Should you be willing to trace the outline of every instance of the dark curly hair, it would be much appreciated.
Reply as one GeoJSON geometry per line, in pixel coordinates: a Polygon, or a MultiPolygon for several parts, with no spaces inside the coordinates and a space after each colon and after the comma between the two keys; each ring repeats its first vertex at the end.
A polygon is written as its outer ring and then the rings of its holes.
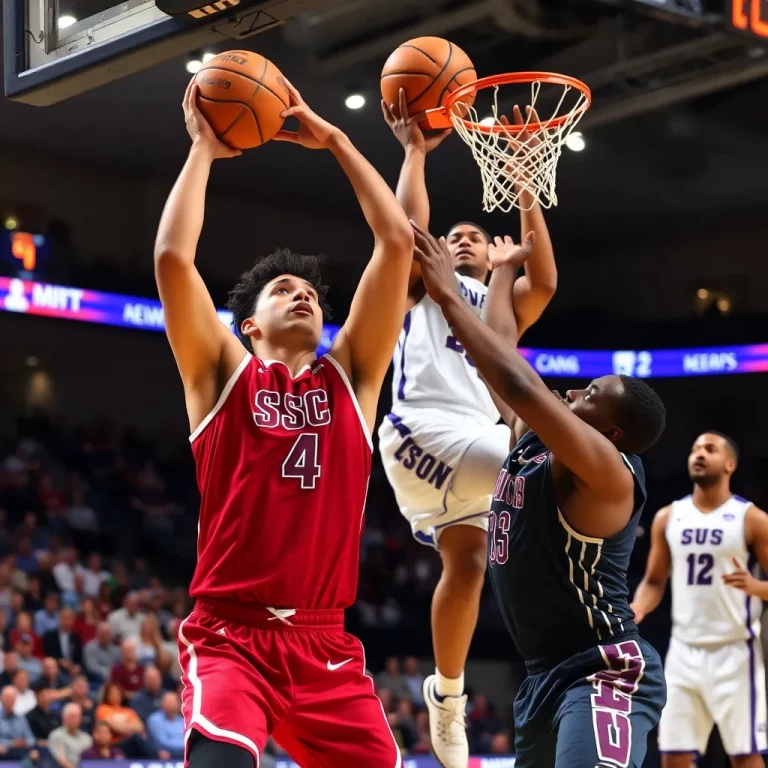
{"type": "Polygon", "coordinates": [[[619,449],[628,453],[639,454],[647,450],[657,442],[666,427],[666,408],[658,393],[642,379],[620,375],[620,379],[623,384],[623,392],[618,408],[618,424],[625,433],[616,445],[619,449]]]}
{"type": "Polygon", "coordinates": [[[227,307],[233,314],[233,327],[239,339],[249,352],[254,353],[250,338],[241,333],[242,323],[252,315],[260,294],[268,283],[283,274],[289,274],[304,280],[314,288],[318,296],[318,302],[325,320],[331,319],[331,312],[325,300],[328,289],[322,282],[317,256],[297,254],[286,248],[279,248],[262,258],[249,270],[241,274],[236,286],[230,291],[227,307]]]}

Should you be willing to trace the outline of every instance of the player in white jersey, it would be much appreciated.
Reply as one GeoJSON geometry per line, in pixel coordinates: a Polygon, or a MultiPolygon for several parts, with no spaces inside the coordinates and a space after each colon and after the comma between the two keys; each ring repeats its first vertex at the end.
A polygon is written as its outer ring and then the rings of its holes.
{"type": "MultiPolygon", "coordinates": [[[[378,430],[383,463],[403,515],[407,518],[418,541],[438,548],[444,568],[433,598],[431,618],[436,674],[425,679],[424,693],[430,716],[432,748],[444,768],[467,768],[468,750],[464,721],[464,668],[477,619],[486,566],[488,517],[493,486],[509,450],[510,430],[501,424],[491,394],[447,324],[438,305],[425,292],[418,265],[414,262],[409,289],[409,309],[394,357],[393,408],[378,430]]],[[[430,210],[425,181],[425,157],[448,133],[426,138],[409,112],[402,91],[399,105],[383,105],[385,119],[406,151],[396,194],[410,219],[427,230],[430,210]]],[[[521,334],[538,319],[557,287],[554,254],[541,210],[538,205],[520,215],[522,234],[535,230],[536,239],[522,277],[515,282],[511,298],[521,334]]],[[[491,239],[484,229],[470,222],[456,223],[447,236],[463,298],[478,315],[482,315],[487,291],[485,284],[490,270],[489,250],[503,252],[518,248],[510,237],[491,239]]],[[[522,122],[518,108],[515,119],[522,122]]]]}
{"type": "Polygon", "coordinates": [[[731,439],[719,432],[705,432],[696,439],[688,459],[688,469],[693,485],[693,494],[660,510],[654,518],[646,573],[637,590],[632,606],[638,623],[662,601],[670,571],[672,575],[672,636],[665,664],[668,697],[659,728],[659,747],[662,754],[662,768],[689,768],[697,754],[704,753],[714,723],[733,766],[740,768],[764,768],[761,752],[768,750],[764,666],[760,637],[761,601],[768,598],[768,584],[751,575],[755,562],[768,571],[768,515],[730,490],[730,479],[738,464],[738,447],[731,439]]]}

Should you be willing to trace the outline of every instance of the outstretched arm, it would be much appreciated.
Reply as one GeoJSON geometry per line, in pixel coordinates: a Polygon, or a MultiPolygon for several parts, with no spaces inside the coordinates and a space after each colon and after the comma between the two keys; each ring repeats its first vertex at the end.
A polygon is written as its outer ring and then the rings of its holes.
{"type": "MultiPolygon", "coordinates": [[[[538,320],[554,295],[557,287],[557,271],[552,243],[541,207],[529,192],[523,191],[521,197],[521,233],[536,231],[536,239],[533,249],[525,264],[525,274],[516,280],[513,291],[513,304],[518,326],[518,340],[538,320]]],[[[534,151],[539,144],[538,140],[527,131],[522,131],[518,136],[518,142],[534,151]]],[[[535,111],[527,107],[527,121],[539,122],[539,118],[535,111]]],[[[524,123],[519,107],[515,106],[513,111],[516,122],[519,126],[524,123]]],[[[525,163],[524,156],[516,161],[525,163]]]]}
{"type": "MultiPolygon", "coordinates": [[[[632,495],[633,479],[620,454],[609,440],[574,414],[548,390],[543,381],[513,347],[485,324],[465,305],[456,292],[451,260],[443,241],[439,244],[428,234],[415,225],[415,256],[421,265],[423,279],[431,297],[439,304],[454,333],[490,386],[539,437],[557,459],[593,494],[614,501],[623,501],[632,495]]],[[[529,239],[527,248],[533,245],[529,239]]]]}
{"type": "MultiPolygon", "coordinates": [[[[745,524],[745,536],[748,547],[754,554],[764,573],[768,573],[768,516],[762,509],[752,506],[746,511],[745,524]]],[[[751,596],[757,597],[763,600],[768,600],[768,582],[754,577],[746,568],[746,564],[733,559],[734,573],[722,575],[723,582],[730,587],[740,590],[751,596]]]]}
{"type": "Polygon", "coordinates": [[[657,608],[663,598],[668,580],[671,572],[671,553],[666,537],[666,529],[672,507],[668,506],[658,511],[653,520],[651,528],[651,545],[648,557],[645,574],[635,593],[631,607],[635,614],[635,622],[639,624],[648,614],[657,608]]]}
{"type": "Polygon", "coordinates": [[[335,340],[331,352],[346,371],[370,430],[374,428],[379,392],[401,329],[406,309],[408,284],[413,248],[413,235],[406,215],[386,182],[354,146],[347,136],[315,114],[305,103],[296,89],[288,83],[292,105],[284,114],[297,117],[302,125],[298,133],[281,131],[276,138],[301,144],[310,148],[327,148],[332,152],[349,179],[374,238],[374,250],[356,291],[347,320],[335,340]]]}
{"type": "MultiPolygon", "coordinates": [[[[425,172],[426,156],[443,141],[450,132],[450,129],[426,138],[418,124],[421,115],[410,116],[404,89],[400,89],[398,103],[389,105],[382,101],[382,109],[385,121],[405,150],[405,156],[399,176],[396,193],[397,198],[408,218],[414,221],[424,229],[428,228],[430,216],[430,204],[426,185],[425,172]]],[[[417,262],[413,261],[411,273],[415,280],[420,274],[417,262]]]]}
{"type": "Polygon", "coordinates": [[[194,430],[214,405],[224,384],[234,371],[246,352],[237,340],[219,320],[211,297],[195,265],[196,250],[203,224],[206,189],[212,163],[215,159],[233,157],[239,153],[218,141],[196,106],[197,88],[191,81],[184,96],[184,111],[188,130],[193,141],[188,158],[167,200],[160,222],[155,244],[155,275],[163,308],[167,335],[183,382],[191,430],[194,430]]]}

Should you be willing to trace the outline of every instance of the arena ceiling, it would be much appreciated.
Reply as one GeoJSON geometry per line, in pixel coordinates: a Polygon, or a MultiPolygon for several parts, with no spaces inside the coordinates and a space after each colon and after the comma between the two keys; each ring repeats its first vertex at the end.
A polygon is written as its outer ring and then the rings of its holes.
{"type": "MultiPolygon", "coordinates": [[[[595,90],[595,106],[584,124],[587,150],[563,156],[559,183],[561,204],[555,218],[571,226],[592,226],[598,212],[616,222],[695,215],[713,209],[760,205],[768,196],[764,170],[768,144],[768,51],[748,40],[706,26],[674,24],[639,12],[619,11],[610,0],[337,0],[278,29],[246,40],[246,45],[274,60],[318,112],[344,129],[393,184],[402,154],[383,122],[378,104],[378,75],[386,55],[405,39],[427,33],[448,37],[468,51],[481,75],[534,68],[583,76],[595,90]],[[343,103],[350,91],[363,92],[368,99],[365,108],[352,113],[343,103]]],[[[0,144],[25,146],[80,162],[99,163],[119,173],[172,174],[181,164],[187,145],[179,103],[188,77],[183,60],[175,60],[51,107],[37,108],[0,100],[0,144]]],[[[250,152],[239,160],[219,164],[213,183],[228,190],[312,208],[324,208],[343,214],[355,204],[350,191],[333,167],[330,156],[285,145],[273,145],[250,152]]],[[[480,178],[468,151],[454,136],[430,158],[429,181],[432,190],[443,190],[434,205],[437,222],[478,214],[480,198],[480,178]]]]}

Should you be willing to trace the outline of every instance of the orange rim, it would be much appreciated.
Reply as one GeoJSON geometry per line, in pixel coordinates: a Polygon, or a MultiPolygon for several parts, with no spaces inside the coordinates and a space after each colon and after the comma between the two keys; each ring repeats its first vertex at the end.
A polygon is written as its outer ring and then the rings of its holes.
{"type": "Polygon", "coordinates": [[[526,131],[546,130],[559,127],[571,119],[574,114],[582,114],[590,107],[592,99],[591,89],[584,82],[572,77],[555,73],[541,72],[522,72],[520,73],[509,73],[485,77],[462,86],[451,92],[443,106],[425,112],[425,118],[431,129],[442,129],[451,128],[453,124],[449,115],[452,108],[464,96],[487,88],[505,84],[542,82],[574,88],[580,91],[586,98],[585,102],[579,105],[566,114],[545,121],[529,123],[525,125],[499,125],[487,126],[461,118],[468,129],[488,134],[495,133],[514,134],[526,131]]]}

